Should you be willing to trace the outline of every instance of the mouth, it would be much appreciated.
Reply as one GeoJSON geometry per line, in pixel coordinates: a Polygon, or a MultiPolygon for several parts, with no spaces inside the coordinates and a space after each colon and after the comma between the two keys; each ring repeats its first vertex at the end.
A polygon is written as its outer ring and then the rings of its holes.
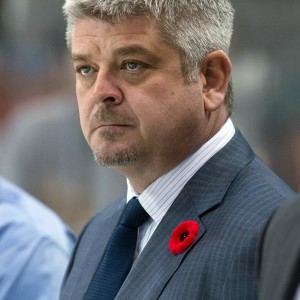
{"type": "Polygon", "coordinates": [[[90,120],[89,125],[90,132],[93,132],[97,130],[110,131],[122,130],[123,129],[128,127],[132,127],[134,126],[134,122],[128,117],[124,115],[115,112],[115,111],[111,110],[103,109],[104,108],[100,109],[92,116],[90,120]]]}
{"type": "Polygon", "coordinates": [[[110,124],[100,124],[93,127],[95,128],[91,128],[93,132],[94,131],[100,129],[115,129],[129,127],[133,125],[125,124],[120,124],[112,123],[110,124]]]}
{"type": "Polygon", "coordinates": [[[127,135],[131,130],[132,126],[123,124],[110,123],[108,124],[99,124],[98,126],[94,126],[94,127],[89,133],[89,140],[92,141],[93,139],[93,143],[97,143],[97,144],[101,143],[105,141],[110,143],[123,140],[124,142],[124,137],[126,140],[127,135]]]}

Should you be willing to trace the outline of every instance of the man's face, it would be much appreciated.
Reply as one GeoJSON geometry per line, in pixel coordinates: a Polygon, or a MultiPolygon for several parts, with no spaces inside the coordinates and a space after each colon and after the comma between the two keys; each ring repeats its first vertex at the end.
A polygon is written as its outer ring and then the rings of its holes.
{"type": "Polygon", "coordinates": [[[117,166],[123,170],[127,167],[142,168],[158,167],[167,170],[177,164],[194,151],[202,143],[201,138],[204,125],[204,111],[202,97],[202,82],[186,84],[182,74],[180,57],[178,51],[160,40],[155,20],[139,17],[113,24],[91,19],[82,19],[75,24],[72,40],[72,53],[76,78],[76,90],[79,106],[81,126],[85,137],[89,145],[93,149],[99,163],[104,165],[117,166]]]}

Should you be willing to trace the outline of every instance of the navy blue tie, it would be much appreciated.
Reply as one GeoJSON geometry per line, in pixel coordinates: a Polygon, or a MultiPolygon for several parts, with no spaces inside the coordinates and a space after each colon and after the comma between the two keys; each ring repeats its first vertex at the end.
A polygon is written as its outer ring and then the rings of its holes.
{"type": "Polygon", "coordinates": [[[137,239],[137,233],[138,227],[142,225],[147,219],[149,216],[141,205],[136,197],[133,197],[126,205],[118,224],[114,230],[106,248],[105,253],[96,271],[85,296],[84,300],[111,300],[115,298],[130,270],[133,262],[137,239]]]}

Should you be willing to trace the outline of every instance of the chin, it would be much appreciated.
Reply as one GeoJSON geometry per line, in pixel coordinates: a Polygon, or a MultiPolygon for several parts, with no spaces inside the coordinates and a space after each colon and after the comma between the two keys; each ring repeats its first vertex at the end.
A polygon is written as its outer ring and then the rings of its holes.
{"type": "Polygon", "coordinates": [[[103,153],[104,151],[94,149],[93,152],[94,158],[97,163],[101,166],[105,167],[126,166],[130,166],[135,164],[137,160],[137,152],[131,149],[129,150],[117,151],[106,151],[109,153],[103,153]]]}

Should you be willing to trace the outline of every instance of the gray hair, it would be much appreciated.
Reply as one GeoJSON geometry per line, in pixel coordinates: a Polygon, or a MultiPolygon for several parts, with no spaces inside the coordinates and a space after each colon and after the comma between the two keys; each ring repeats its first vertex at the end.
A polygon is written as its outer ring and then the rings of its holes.
{"type": "MultiPolygon", "coordinates": [[[[63,11],[67,21],[66,39],[68,47],[71,48],[71,38],[74,24],[80,19],[88,17],[109,22],[137,16],[144,16],[157,19],[160,26],[161,36],[165,42],[177,48],[181,56],[183,74],[187,82],[193,82],[197,80],[199,69],[199,64],[206,55],[216,50],[222,50],[228,54],[233,30],[233,26],[234,10],[229,0],[65,0],[63,11]]],[[[231,79],[225,99],[227,109],[230,115],[233,100],[231,79]]]]}

